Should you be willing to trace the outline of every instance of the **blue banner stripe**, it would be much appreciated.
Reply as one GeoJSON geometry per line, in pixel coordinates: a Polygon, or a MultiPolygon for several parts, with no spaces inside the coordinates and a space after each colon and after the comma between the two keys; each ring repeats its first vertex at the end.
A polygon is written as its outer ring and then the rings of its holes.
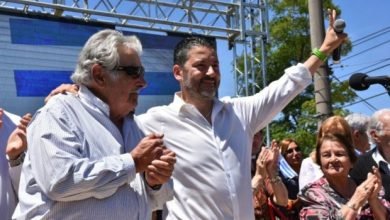
{"type": "Polygon", "coordinates": [[[11,37],[11,42],[14,44],[41,45],[52,45],[75,46],[83,46],[89,37],[96,32],[104,28],[100,27],[90,26],[71,23],[61,23],[52,21],[42,20],[25,19],[21,19],[9,18],[11,37]]]}
{"type": "Polygon", "coordinates": [[[30,97],[39,97],[43,96],[43,97],[47,96],[50,92],[52,90],[58,86],[63,83],[72,83],[70,79],[70,74],[71,76],[72,71],[55,71],[49,70],[51,71],[37,70],[14,70],[14,76],[16,87],[17,92],[17,96],[30,97]]]}
{"type": "MultiPolygon", "coordinates": [[[[48,45],[71,46],[83,46],[90,36],[98,31],[103,29],[103,27],[98,27],[72,23],[60,23],[55,21],[9,18],[11,37],[11,42],[14,44],[39,45],[48,45]]],[[[157,49],[172,49],[183,37],[171,36],[166,36],[125,31],[124,35],[137,35],[141,41],[144,48],[146,49],[150,48],[157,49]]]]}
{"type": "MultiPolygon", "coordinates": [[[[70,75],[72,74],[72,71],[56,71],[50,70],[46,71],[42,70],[14,70],[14,77],[16,85],[17,96],[22,97],[43,97],[47,96],[50,92],[52,90],[58,86],[63,83],[73,83],[70,79],[70,75]]],[[[147,72],[145,75],[145,79],[149,85],[141,91],[141,95],[172,95],[180,89],[178,83],[170,72],[147,72]]]]}

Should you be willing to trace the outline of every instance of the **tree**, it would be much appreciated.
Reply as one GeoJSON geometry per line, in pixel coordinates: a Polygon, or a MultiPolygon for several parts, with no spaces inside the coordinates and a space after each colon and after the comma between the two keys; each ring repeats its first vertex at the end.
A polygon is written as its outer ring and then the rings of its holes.
{"type": "MultiPolygon", "coordinates": [[[[308,0],[270,0],[269,4],[272,16],[270,23],[270,38],[271,44],[267,46],[267,82],[271,82],[279,78],[284,71],[284,69],[292,64],[305,61],[311,54],[310,36],[308,6],[308,0]]],[[[281,113],[278,118],[270,124],[270,128],[272,139],[281,140],[288,137],[294,138],[302,147],[306,155],[311,150],[315,144],[315,136],[317,129],[317,122],[313,86],[309,86],[306,90],[291,102],[281,113]]],[[[335,114],[344,116],[348,112],[341,107],[346,103],[353,101],[356,97],[355,93],[348,88],[348,84],[344,82],[333,81],[331,84],[333,109],[335,114]]],[[[340,15],[340,10],[329,0],[324,0],[324,8],[335,8],[340,15]]],[[[344,46],[342,53],[345,54],[351,50],[351,43],[347,42],[344,46]]],[[[256,78],[258,85],[262,85],[261,75],[256,78]]],[[[327,19],[327,14],[323,16],[327,19]]],[[[260,57],[261,53],[256,55],[260,57]]]]}

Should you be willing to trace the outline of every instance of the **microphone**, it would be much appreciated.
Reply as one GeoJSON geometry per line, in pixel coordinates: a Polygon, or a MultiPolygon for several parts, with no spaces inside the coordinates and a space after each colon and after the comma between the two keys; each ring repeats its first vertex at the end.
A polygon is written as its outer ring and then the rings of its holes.
{"type": "MultiPolygon", "coordinates": [[[[342,19],[336,19],[334,23],[333,28],[336,33],[339,34],[343,33],[344,29],[346,26],[346,24],[344,20],[342,19]]],[[[338,64],[336,63],[340,63],[340,59],[341,45],[339,47],[334,50],[332,55],[333,63],[338,64]]]]}
{"type": "Polygon", "coordinates": [[[386,87],[387,88],[390,84],[390,77],[388,76],[377,76],[369,77],[368,75],[361,73],[355,73],[350,77],[349,82],[350,87],[356,90],[364,90],[368,89],[370,85],[375,84],[380,84],[386,87]]]}

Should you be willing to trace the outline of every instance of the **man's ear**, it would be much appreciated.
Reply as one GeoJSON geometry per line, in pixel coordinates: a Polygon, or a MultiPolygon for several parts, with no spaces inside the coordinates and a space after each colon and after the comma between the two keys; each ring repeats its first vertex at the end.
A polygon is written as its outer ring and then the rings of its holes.
{"type": "Polygon", "coordinates": [[[93,64],[91,69],[92,75],[92,81],[94,81],[97,85],[102,86],[104,85],[105,81],[106,74],[104,74],[104,68],[99,64],[93,64]]]}
{"type": "Polygon", "coordinates": [[[372,129],[370,131],[370,138],[376,142],[377,138],[378,140],[378,135],[376,130],[372,129]]]}
{"type": "Polygon", "coordinates": [[[179,65],[175,64],[173,67],[173,74],[176,80],[181,81],[182,81],[183,77],[182,74],[182,72],[183,74],[182,69],[179,65]]]}
{"type": "Polygon", "coordinates": [[[358,138],[360,136],[360,132],[357,130],[353,130],[352,135],[354,136],[352,137],[358,138]]]}

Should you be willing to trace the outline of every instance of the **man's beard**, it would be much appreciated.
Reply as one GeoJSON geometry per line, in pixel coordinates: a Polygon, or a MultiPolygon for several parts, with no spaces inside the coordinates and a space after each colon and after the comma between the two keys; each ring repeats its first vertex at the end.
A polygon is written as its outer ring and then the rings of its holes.
{"type": "Polygon", "coordinates": [[[218,86],[215,86],[216,88],[212,90],[202,90],[202,80],[200,80],[198,86],[199,84],[200,91],[197,91],[193,85],[192,81],[188,79],[185,79],[184,82],[184,86],[192,97],[194,97],[205,100],[213,100],[216,95],[217,87],[218,86]]]}

